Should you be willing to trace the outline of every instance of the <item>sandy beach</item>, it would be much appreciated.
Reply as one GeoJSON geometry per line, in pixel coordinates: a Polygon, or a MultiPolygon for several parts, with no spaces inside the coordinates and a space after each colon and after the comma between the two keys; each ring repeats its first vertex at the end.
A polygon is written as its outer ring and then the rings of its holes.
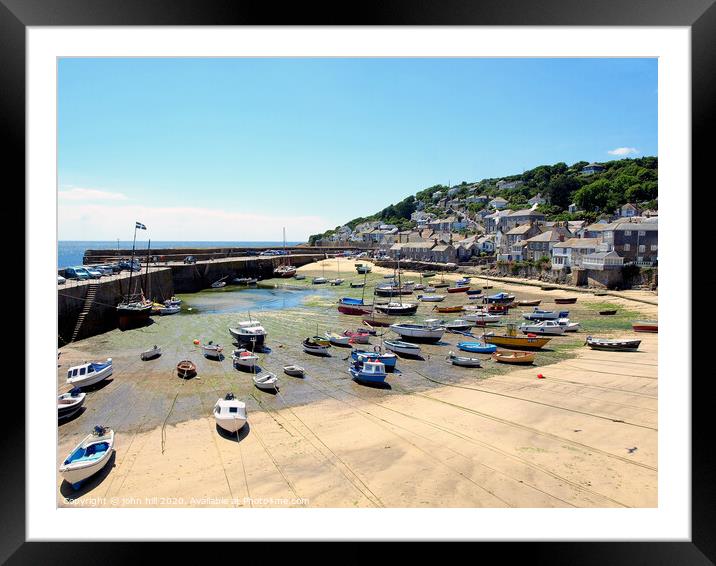
{"type": "MultiPolygon", "coordinates": [[[[336,330],[359,326],[360,319],[335,313],[335,292],[309,290],[297,305],[258,313],[269,334],[272,351],[264,357],[266,367],[279,374],[281,365],[295,361],[308,369],[303,380],[282,375],[280,394],[271,396],[252,387],[250,376],[233,370],[230,359],[219,363],[197,359],[200,378],[184,382],[171,374],[174,363],[192,349],[191,339],[223,334],[230,353],[225,323],[237,314],[181,314],[137,331],[109,333],[63,347],[57,387],[62,390],[66,367],[81,359],[111,350],[117,366],[112,380],[89,396],[86,413],[59,427],[58,465],[91,425],[101,422],[113,426],[117,434],[115,456],[103,472],[75,491],[58,476],[58,506],[149,507],[656,507],[657,503],[657,386],[658,334],[633,334],[629,322],[636,317],[657,319],[657,306],[618,297],[543,290],[515,283],[491,282],[494,292],[505,290],[526,299],[541,298],[545,309],[554,297],[579,296],[577,305],[567,305],[587,321],[583,332],[553,341],[560,346],[539,354],[534,367],[500,366],[484,356],[483,369],[451,367],[444,358],[458,340],[446,334],[445,344],[427,346],[425,360],[399,360],[397,373],[388,375],[389,390],[366,387],[350,380],[345,359],[350,350],[335,348],[331,358],[315,359],[299,351],[300,338],[332,326],[336,330]],[[219,432],[210,413],[217,398],[232,389],[247,405],[249,420],[237,438],[219,432]],[[584,337],[588,334],[639,337],[642,341],[638,352],[602,352],[583,347],[584,337]],[[151,339],[176,340],[178,346],[153,366],[136,362],[136,353],[151,331],[151,339]],[[606,303],[625,310],[623,317],[599,317],[595,311],[606,303]]],[[[352,261],[328,260],[300,268],[307,276],[339,274],[358,282],[352,261]]],[[[347,289],[347,282],[338,296],[360,296],[361,289],[347,289]]],[[[373,267],[374,282],[390,271],[373,267]]],[[[201,297],[186,296],[184,302],[200,304],[201,297]]],[[[445,274],[445,280],[456,280],[460,274],[445,274]]],[[[418,274],[407,272],[403,277],[417,280],[418,274]]],[[[213,295],[228,300],[233,295],[213,295]]]]}

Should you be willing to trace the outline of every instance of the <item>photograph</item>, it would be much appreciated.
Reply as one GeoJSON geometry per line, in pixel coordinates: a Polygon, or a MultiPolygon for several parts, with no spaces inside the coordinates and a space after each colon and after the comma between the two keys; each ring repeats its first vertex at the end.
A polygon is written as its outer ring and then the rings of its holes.
{"type": "MultiPolygon", "coordinates": [[[[514,509],[658,509],[659,495],[659,57],[254,56],[65,56],[56,58],[56,319],[56,508],[514,509]]],[[[666,232],[664,247],[689,236],[689,199],[684,189],[684,233],[666,232]]]]}

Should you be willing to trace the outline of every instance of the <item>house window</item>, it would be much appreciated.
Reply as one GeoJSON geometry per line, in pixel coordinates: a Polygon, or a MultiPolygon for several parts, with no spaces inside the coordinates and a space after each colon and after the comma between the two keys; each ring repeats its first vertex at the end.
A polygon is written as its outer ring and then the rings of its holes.
{"type": "Polygon", "coordinates": [[[632,235],[631,230],[625,230],[624,235],[626,236],[630,236],[632,235]]]}
{"type": "Polygon", "coordinates": [[[645,231],[639,231],[638,234],[640,236],[644,236],[646,235],[645,231]]]}
{"type": "Polygon", "coordinates": [[[657,251],[657,245],[652,244],[650,247],[650,249],[653,253],[653,251],[657,251]]]}
{"type": "Polygon", "coordinates": [[[644,253],[645,251],[645,245],[639,245],[639,253],[644,253]]]}
{"type": "Polygon", "coordinates": [[[630,251],[630,244],[624,244],[624,251],[630,251]]]}

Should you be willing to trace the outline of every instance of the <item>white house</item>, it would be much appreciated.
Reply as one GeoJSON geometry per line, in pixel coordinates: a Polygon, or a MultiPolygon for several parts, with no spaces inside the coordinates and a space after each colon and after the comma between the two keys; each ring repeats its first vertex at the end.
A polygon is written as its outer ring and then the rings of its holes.
{"type": "Polygon", "coordinates": [[[552,248],[552,269],[562,270],[566,267],[581,267],[583,257],[590,254],[593,254],[600,250],[600,239],[596,238],[571,238],[561,242],[554,244],[552,248]]]}
{"type": "Polygon", "coordinates": [[[623,266],[624,258],[612,250],[608,252],[597,252],[586,255],[582,258],[582,267],[586,269],[602,270],[619,269],[623,266]]]}
{"type": "Polygon", "coordinates": [[[529,204],[534,207],[534,206],[544,204],[546,203],[546,200],[542,197],[540,193],[537,194],[537,195],[528,200],[528,204],[529,204]]]}
{"type": "Polygon", "coordinates": [[[497,197],[488,202],[489,206],[495,209],[500,210],[507,206],[508,202],[508,201],[501,197],[497,197]]]}

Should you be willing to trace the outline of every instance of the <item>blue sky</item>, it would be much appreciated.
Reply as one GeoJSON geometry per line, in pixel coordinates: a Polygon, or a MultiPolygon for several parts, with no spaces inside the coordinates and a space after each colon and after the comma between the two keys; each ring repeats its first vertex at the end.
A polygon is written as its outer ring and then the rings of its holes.
{"type": "Polygon", "coordinates": [[[99,240],[131,237],[134,219],[146,223],[154,240],[281,240],[281,227],[286,226],[288,240],[297,240],[378,210],[428,186],[514,174],[544,163],[602,160],[657,154],[657,60],[651,59],[105,59],[60,59],[58,83],[59,239],[99,240]]]}

